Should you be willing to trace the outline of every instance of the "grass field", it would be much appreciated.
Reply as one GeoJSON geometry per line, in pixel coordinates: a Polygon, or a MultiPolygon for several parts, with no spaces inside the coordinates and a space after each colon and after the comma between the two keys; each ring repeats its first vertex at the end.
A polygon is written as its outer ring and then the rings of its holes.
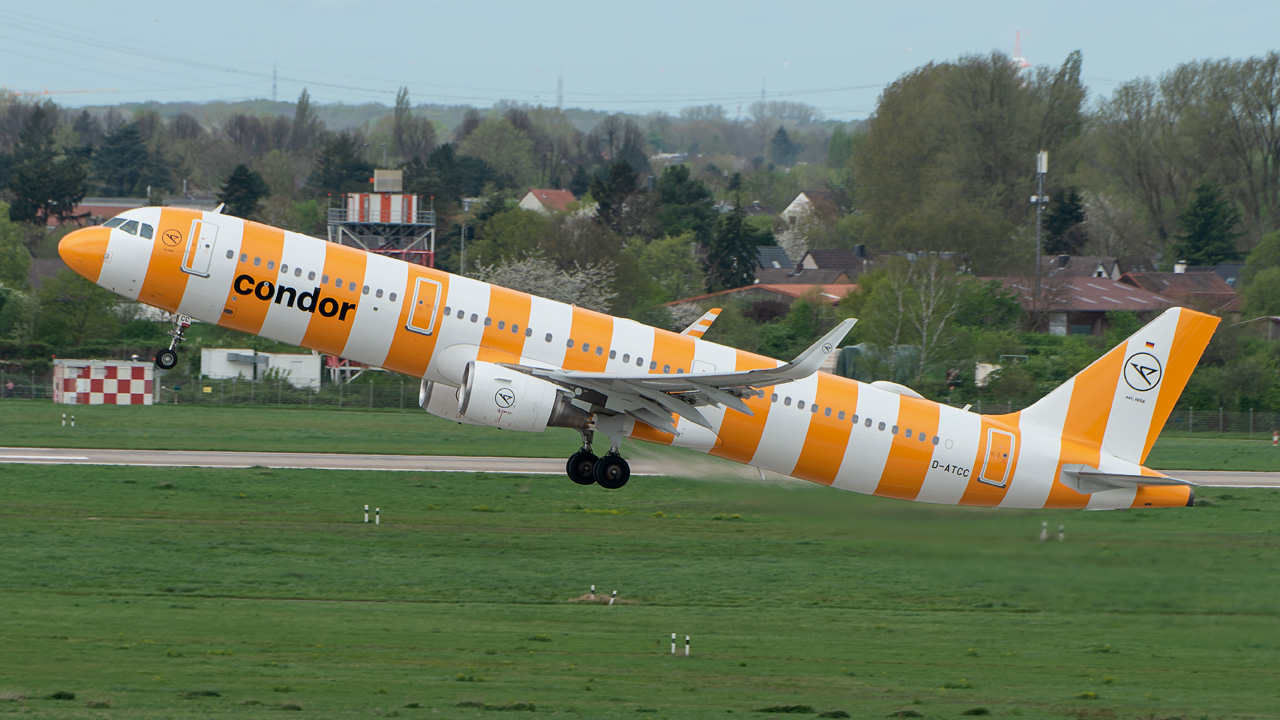
{"type": "MultiPolygon", "coordinates": [[[[211,407],[171,406],[59,406],[46,401],[7,400],[0,403],[0,444],[12,446],[158,449],[377,453],[480,456],[566,457],[580,444],[576,431],[552,428],[545,433],[521,433],[452,423],[421,412],[354,412],[233,406],[211,407]],[[62,427],[62,413],[74,413],[78,426],[73,430],[62,427]]],[[[1227,438],[1171,433],[1161,437],[1154,448],[1147,465],[1162,470],[1235,470],[1280,471],[1280,452],[1266,439],[1227,438]]]]}
{"type": "Polygon", "coordinates": [[[401,718],[559,717],[610,718],[840,717],[1179,718],[1264,718],[1280,716],[1280,657],[1279,491],[1201,491],[1206,503],[1196,508],[1108,513],[995,511],[914,505],[793,483],[756,484],[638,477],[623,491],[608,493],[558,478],[492,475],[0,466],[0,714],[34,718],[184,718],[220,714],[242,717],[401,718]],[[572,602],[592,584],[625,600],[614,607],[572,602]],[[670,633],[692,635],[692,658],[670,656],[670,633]],[[1037,542],[1041,521],[1066,526],[1066,542],[1037,542]],[[361,523],[364,503],[383,508],[382,526],[361,523]]]}

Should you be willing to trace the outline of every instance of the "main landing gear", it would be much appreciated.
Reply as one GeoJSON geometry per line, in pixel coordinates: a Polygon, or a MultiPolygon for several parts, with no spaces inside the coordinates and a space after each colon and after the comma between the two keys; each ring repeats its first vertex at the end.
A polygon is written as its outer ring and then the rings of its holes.
{"type": "Polygon", "coordinates": [[[567,460],[566,473],[574,483],[581,485],[597,484],[606,489],[619,489],[628,482],[630,475],[629,463],[618,453],[620,438],[603,457],[598,457],[592,452],[591,443],[594,434],[592,430],[585,430],[581,433],[583,437],[583,446],[567,460]]]}
{"type": "Polygon", "coordinates": [[[174,317],[173,328],[167,333],[172,339],[168,348],[160,350],[155,356],[155,365],[161,369],[168,370],[176,366],[178,345],[185,340],[185,333],[192,323],[192,317],[179,314],[174,317]]]}

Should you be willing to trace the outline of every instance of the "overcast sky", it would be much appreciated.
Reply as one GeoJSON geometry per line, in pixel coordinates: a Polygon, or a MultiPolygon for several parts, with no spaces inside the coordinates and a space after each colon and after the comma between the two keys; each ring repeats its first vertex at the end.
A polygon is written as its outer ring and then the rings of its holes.
{"type": "Polygon", "coordinates": [[[271,99],[276,68],[276,98],[292,102],[306,85],[314,102],[393,103],[398,87],[408,86],[412,102],[487,106],[500,99],[554,105],[562,77],[564,106],[641,113],[715,103],[734,115],[762,96],[808,103],[835,120],[867,117],[885,85],[922,64],[999,50],[1012,55],[1017,31],[1022,31],[1022,55],[1034,65],[1059,66],[1073,49],[1083,51],[1083,78],[1095,97],[1132,78],[1159,75],[1188,60],[1259,56],[1280,46],[1280,3],[1274,0],[1017,2],[863,2],[828,0],[711,3],[695,0],[488,2],[387,0],[217,0],[213,2],[54,0],[42,3],[5,0],[0,7],[0,84],[15,92],[48,91],[63,106],[149,101],[271,99]]]}

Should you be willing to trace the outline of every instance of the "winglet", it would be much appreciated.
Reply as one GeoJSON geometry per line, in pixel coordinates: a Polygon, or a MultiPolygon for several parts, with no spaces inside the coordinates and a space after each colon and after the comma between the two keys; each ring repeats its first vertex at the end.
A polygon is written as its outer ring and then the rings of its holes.
{"type": "Polygon", "coordinates": [[[721,308],[712,308],[705,313],[697,320],[685,329],[681,334],[697,338],[701,338],[720,314],[722,310],[721,308]]]}
{"type": "Polygon", "coordinates": [[[778,369],[778,373],[786,380],[795,380],[807,377],[818,371],[826,360],[828,356],[838,348],[838,343],[842,341],[852,329],[857,322],[857,318],[846,318],[819,340],[797,356],[794,360],[778,369]]]}

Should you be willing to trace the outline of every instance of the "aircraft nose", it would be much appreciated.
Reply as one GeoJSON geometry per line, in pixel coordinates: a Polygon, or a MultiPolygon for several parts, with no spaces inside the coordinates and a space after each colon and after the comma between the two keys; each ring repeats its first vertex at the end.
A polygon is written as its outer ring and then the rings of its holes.
{"type": "Polygon", "coordinates": [[[68,234],[59,242],[58,249],[59,254],[69,268],[92,282],[96,282],[100,275],[108,246],[111,229],[98,226],[81,229],[68,234]]]}

